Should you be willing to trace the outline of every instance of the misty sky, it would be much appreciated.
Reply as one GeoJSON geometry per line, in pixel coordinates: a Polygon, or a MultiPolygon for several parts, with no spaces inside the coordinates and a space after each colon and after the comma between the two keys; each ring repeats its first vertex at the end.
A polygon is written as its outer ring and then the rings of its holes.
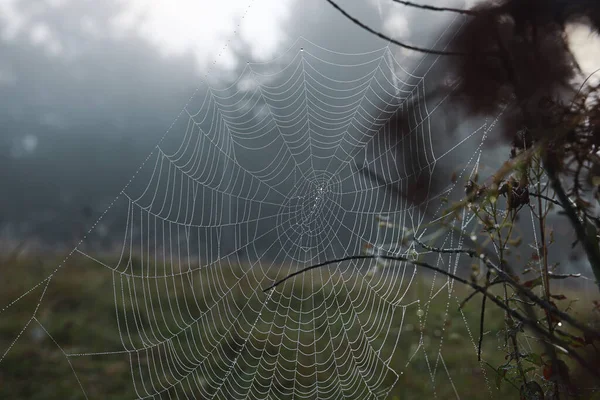
{"type": "MultiPolygon", "coordinates": [[[[0,64],[1,112],[7,119],[27,125],[40,125],[38,129],[13,127],[2,134],[3,144],[14,158],[24,156],[44,146],[47,134],[42,127],[65,131],[79,124],[103,126],[105,136],[130,135],[121,131],[125,125],[131,127],[147,117],[160,119],[162,124],[152,124],[153,129],[145,134],[150,144],[177,114],[187,99],[203,79],[215,82],[233,78],[246,61],[264,61],[274,58],[299,37],[303,36],[325,47],[352,52],[381,47],[382,43],[350,25],[327,5],[320,1],[265,0],[254,2],[250,8],[245,1],[227,1],[211,2],[210,8],[194,0],[157,1],[125,0],[107,2],[55,0],[42,1],[8,0],[0,3],[0,35],[3,54],[0,64]]],[[[346,2],[347,8],[374,25],[381,24],[381,10],[386,16],[384,25],[389,33],[407,35],[410,29],[401,8],[376,3],[346,2]]]]}
{"type": "MultiPolygon", "coordinates": [[[[92,203],[93,209],[102,209],[120,190],[167,129],[196,88],[206,90],[206,82],[215,85],[233,80],[248,61],[259,62],[278,57],[301,36],[323,47],[343,52],[356,53],[381,48],[386,44],[352,25],[323,1],[262,0],[252,2],[226,0],[207,4],[193,0],[154,1],[32,0],[10,0],[0,2],[0,114],[3,126],[0,136],[0,165],[4,171],[1,184],[8,196],[2,197],[0,222],[10,220],[21,214],[26,219],[54,221],[74,213],[69,209],[92,203]]],[[[415,36],[422,45],[430,44],[432,30],[418,23],[416,11],[395,6],[388,2],[363,2],[341,1],[342,5],[368,23],[398,37],[415,36]],[[409,16],[415,25],[411,30],[409,16]]],[[[433,16],[444,21],[447,16],[433,16]]]]}
{"type": "MultiPolygon", "coordinates": [[[[3,229],[11,223],[11,234],[54,233],[64,225],[67,232],[81,217],[79,209],[90,206],[93,218],[99,215],[120,191],[169,127],[195,90],[205,91],[208,85],[225,86],[237,77],[248,62],[258,63],[292,55],[299,49],[291,48],[301,36],[318,46],[340,52],[359,53],[382,48],[387,44],[353,25],[323,0],[222,0],[214,2],[191,0],[2,0],[0,4],[0,117],[3,123],[0,135],[0,182],[5,194],[0,200],[0,225],[3,229]]],[[[407,8],[388,0],[338,0],[341,6],[367,24],[396,38],[420,46],[431,46],[456,16],[407,8]]],[[[585,29],[579,29],[571,36],[584,70],[593,71],[599,64],[590,48],[596,39],[585,29]]],[[[419,54],[390,47],[403,66],[410,70],[422,60],[419,54]]],[[[463,7],[461,1],[444,3],[463,7]]],[[[459,139],[454,135],[449,140],[455,144],[459,139]]]]}

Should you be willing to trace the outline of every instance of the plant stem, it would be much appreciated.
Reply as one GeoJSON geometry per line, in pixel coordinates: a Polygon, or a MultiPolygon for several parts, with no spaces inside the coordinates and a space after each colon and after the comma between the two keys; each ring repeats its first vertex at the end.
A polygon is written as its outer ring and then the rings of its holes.
{"type": "MultiPolygon", "coordinates": [[[[545,231],[545,219],[547,215],[542,206],[542,197],[538,196],[538,210],[537,215],[539,223],[542,257],[541,261],[542,265],[542,277],[545,301],[550,302],[551,299],[550,294],[550,283],[548,267],[548,261],[547,256],[548,252],[545,231]]],[[[540,166],[540,159],[536,158],[537,162],[536,168],[537,192],[542,193],[540,166]]],[[[554,335],[554,327],[551,314],[546,309],[545,311],[546,319],[550,335],[554,335]]],[[[554,381],[554,392],[557,399],[558,400],[560,394],[559,390],[558,381],[554,381]]],[[[556,353],[550,354],[553,358],[553,364],[555,363],[556,353]]]]}
{"type": "Polygon", "coordinates": [[[595,277],[599,289],[600,291],[600,252],[596,242],[598,238],[590,238],[571,203],[559,179],[554,163],[545,156],[544,159],[544,167],[551,184],[552,188],[556,194],[561,204],[575,231],[577,239],[583,247],[595,277]]]}

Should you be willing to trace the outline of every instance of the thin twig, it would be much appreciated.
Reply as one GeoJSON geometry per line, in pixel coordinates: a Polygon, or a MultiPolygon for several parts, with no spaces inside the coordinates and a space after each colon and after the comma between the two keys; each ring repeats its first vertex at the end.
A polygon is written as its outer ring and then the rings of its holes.
{"type": "MultiPolygon", "coordinates": [[[[475,291],[473,292],[472,292],[460,303],[459,308],[460,309],[464,308],[464,306],[477,294],[481,292],[475,291]]],[[[498,279],[486,285],[485,288],[487,289],[498,284],[504,283],[505,281],[501,279],[498,279]]]]}
{"type": "Polygon", "coordinates": [[[530,192],[529,194],[530,196],[546,200],[547,201],[562,208],[562,204],[558,201],[545,195],[538,193],[530,192]]]}
{"type": "Polygon", "coordinates": [[[572,107],[577,97],[582,91],[585,85],[592,77],[594,75],[599,72],[600,72],[600,68],[599,68],[594,71],[590,73],[582,83],[579,88],[575,95],[573,97],[570,107],[572,107]]]}
{"type": "Polygon", "coordinates": [[[461,303],[460,302],[459,309],[465,308],[464,307],[475,295],[479,293],[478,291],[473,291],[475,292],[471,292],[461,303]]]}
{"type": "MultiPolygon", "coordinates": [[[[548,263],[548,251],[546,239],[546,218],[548,214],[548,207],[546,204],[546,211],[543,210],[541,180],[543,172],[540,174],[540,161],[538,156],[536,165],[537,177],[536,175],[537,185],[537,191],[540,196],[537,197],[538,201],[538,210],[537,217],[539,225],[541,245],[542,255],[540,262],[541,262],[541,276],[543,284],[544,293],[544,297],[546,301],[550,302],[551,297],[550,288],[550,281],[548,263]]],[[[554,325],[551,313],[546,310],[545,315],[549,333],[554,336],[554,325]]],[[[558,383],[558,381],[554,381],[554,391],[556,400],[559,400],[560,393],[558,383]]],[[[551,354],[553,358],[553,363],[556,362],[555,353],[551,354]]]]}
{"type": "Polygon", "coordinates": [[[440,7],[415,3],[410,1],[396,0],[392,0],[393,2],[401,4],[410,7],[429,11],[444,12],[448,12],[471,16],[475,16],[480,13],[476,11],[447,7],[440,7]]]}
{"type": "Polygon", "coordinates": [[[494,264],[485,254],[476,252],[475,250],[458,248],[453,248],[447,249],[432,247],[420,242],[415,238],[415,242],[428,250],[439,253],[456,254],[465,254],[473,258],[477,258],[483,261],[486,266],[496,271],[504,279],[516,289],[518,293],[527,297],[538,305],[561,319],[582,331],[585,332],[594,337],[600,337],[600,333],[591,330],[587,327],[574,319],[567,314],[561,311],[550,303],[539,297],[529,290],[525,288],[517,282],[507,273],[494,264]]]}
{"type": "Polygon", "coordinates": [[[483,340],[484,330],[484,329],[485,308],[487,296],[484,296],[482,300],[481,310],[480,317],[480,324],[479,328],[480,330],[479,334],[478,347],[478,361],[481,361],[481,353],[483,340]]]}
{"type": "MultiPolygon", "coordinates": [[[[375,255],[355,255],[326,261],[303,268],[277,281],[262,291],[268,292],[287,280],[311,270],[325,266],[355,260],[370,260],[381,259],[393,261],[407,262],[417,266],[432,270],[451,278],[480,292],[496,305],[521,322],[539,335],[545,337],[554,343],[564,348],[567,353],[592,373],[600,378],[600,372],[595,369],[584,359],[581,356],[571,349],[568,343],[550,335],[547,331],[540,327],[535,319],[529,319],[518,312],[508,307],[501,301],[487,291],[486,288],[476,284],[442,269],[417,260],[413,260],[403,256],[375,255]]],[[[598,333],[593,334],[598,335],[598,333]]]]}
{"type": "Polygon", "coordinates": [[[595,276],[597,285],[600,289],[600,252],[597,243],[592,242],[592,238],[588,236],[585,228],[581,222],[566,193],[563,188],[558,176],[557,172],[551,160],[544,156],[544,166],[552,187],[562,205],[566,215],[569,219],[575,231],[577,239],[582,245],[585,251],[593,272],[595,276]]]}
{"type": "MultiPolygon", "coordinates": [[[[400,42],[366,25],[362,22],[348,13],[332,0],[325,0],[345,17],[358,26],[363,29],[376,36],[394,44],[402,48],[426,54],[450,56],[472,56],[477,53],[469,53],[438,50],[415,46],[400,42]]],[[[496,52],[482,52],[476,54],[483,54],[494,55],[496,52]]]]}

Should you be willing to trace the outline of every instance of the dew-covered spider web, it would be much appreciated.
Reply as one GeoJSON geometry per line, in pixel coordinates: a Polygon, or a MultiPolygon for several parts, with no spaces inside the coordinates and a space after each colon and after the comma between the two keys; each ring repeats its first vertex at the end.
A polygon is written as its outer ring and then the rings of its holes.
{"type": "MultiPolygon", "coordinates": [[[[298,275],[264,294],[263,289],[284,276],[308,266],[353,255],[384,253],[414,257],[425,251],[411,240],[436,233],[429,223],[439,217],[443,208],[439,198],[464,189],[448,180],[441,188],[432,181],[437,169],[458,163],[460,147],[469,146],[462,164],[454,166],[460,178],[470,177],[480,166],[484,140],[495,122],[490,120],[441,141],[439,109],[447,103],[447,97],[426,98],[437,57],[428,56],[406,68],[389,46],[354,55],[333,51],[301,38],[274,61],[247,64],[238,78],[229,86],[202,85],[163,139],[105,214],[118,215],[121,244],[116,255],[99,254],[85,244],[94,234],[93,228],[64,265],[1,310],[5,317],[29,295],[40,299],[10,346],[2,351],[3,360],[18,341],[27,339],[31,330],[38,331],[61,350],[62,356],[52,362],[69,364],[74,375],[62,379],[75,381],[83,397],[109,390],[113,371],[106,368],[100,382],[87,378],[86,359],[105,360],[108,366],[123,361],[133,397],[176,399],[357,399],[388,398],[424,385],[431,398],[471,398],[469,391],[454,382],[466,374],[491,396],[497,391],[483,364],[476,362],[478,328],[457,308],[462,298],[451,279],[404,262],[365,260],[339,262],[298,275]],[[94,301],[111,303],[111,316],[104,316],[104,308],[88,309],[87,333],[73,338],[55,335],[57,323],[45,310],[61,298],[60,276],[77,276],[77,268],[92,268],[107,282],[103,298],[94,301]],[[406,122],[391,126],[387,122],[397,114],[406,122]],[[457,335],[468,345],[456,349],[457,335]],[[473,359],[468,369],[462,362],[473,359]]],[[[431,256],[432,266],[460,274],[458,254],[431,256]]],[[[462,245],[461,234],[445,232],[442,239],[448,248],[462,245]]],[[[467,217],[457,229],[465,229],[472,222],[467,217]]]]}

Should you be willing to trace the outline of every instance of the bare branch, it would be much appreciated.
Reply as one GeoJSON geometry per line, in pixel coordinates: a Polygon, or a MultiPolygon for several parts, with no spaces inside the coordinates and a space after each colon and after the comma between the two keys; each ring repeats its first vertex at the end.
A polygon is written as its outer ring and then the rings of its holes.
{"type": "Polygon", "coordinates": [[[478,361],[481,361],[481,352],[483,341],[484,328],[485,310],[487,296],[484,296],[482,300],[481,310],[480,317],[480,325],[479,327],[480,331],[478,343],[478,361]]]}
{"type": "Polygon", "coordinates": [[[533,192],[529,192],[529,194],[530,196],[540,198],[545,200],[549,202],[562,208],[562,204],[556,200],[549,197],[545,195],[538,193],[533,192]]]}
{"type": "MultiPolygon", "coordinates": [[[[515,281],[511,275],[494,264],[485,254],[469,249],[463,249],[457,248],[447,249],[432,247],[420,242],[415,238],[415,242],[428,250],[439,253],[454,254],[466,254],[473,258],[478,258],[489,268],[497,272],[505,282],[509,283],[520,295],[526,297],[547,311],[580,330],[594,337],[600,337],[600,333],[594,331],[574,319],[567,314],[563,312],[547,301],[539,297],[532,292],[515,281]]],[[[508,265],[504,265],[504,268],[509,269],[508,265]]]]}
{"type": "Polygon", "coordinates": [[[438,7],[429,5],[425,5],[416,3],[410,1],[396,0],[392,0],[393,2],[401,4],[410,7],[429,11],[457,13],[462,15],[475,16],[479,13],[476,11],[446,7],[438,7]]]}
{"type": "MultiPolygon", "coordinates": [[[[332,0],[325,0],[345,17],[358,26],[372,34],[403,48],[421,53],[428,54],[450,56],[471,56],[476,53],[470,53],[447,51],[438,50],[415,46],[400,42],[366,25],[356,18],[352,16],[332,0]]],[[[497,54],[492,52],[482,52],[476,54],[487,54],[492,55],[497,54]]]]}
{"type": "Polygon", "coordinates": [[[567,195],[562,186],[557,174],[556,169],[552,161],[546,155],[544,162],[544,167],[551,184],[552,188],[556,194],[561,204],[575,231],[578,241],[582,244],[595,276],[597,285],[600,289],[600,249],[597,243],[594,243],[595,238],[589,237],[584,226],[581,222],[567,195]]]}
{"type": "MultiPolygon", "coordinates": [[[[528,318],[517,311],[508,307],[494,295],[489,293],[486,288],[476,284],[442,269],[417,260],[413,260],[403,256],[375,255],[355,255],[326,261],[306,267],[284,277],[263,290],[263,292],[268,292],[289,279],[311,270],[329,265],[355,260],[368,260],[383,259],[393,261],[407,262],[413,265],[425,268],[439,273],[452,279],[468,286],[481,293],[492,302],[539,335],[547,338],[550,342],[560,346],[572,357],[592,373],[600,378],[600,372],[593,368],[589,363],[573,350],[570,347],[568,343],[555,337],[538,325],[534,318],[528,318]]],[[[591,332],[593,337],[598,336],[598,333],[585,328],[584,331],[591,332]]]]}
{"type": "MultiPolygon", "coordinates": [[[[475,292],[472,292],[460,303],[459,308],[464,308],[464,307],[475,295],[479,293],[478,291],[473,291],[475,292]]],[[[485,286],[486,290],[493,286],[494,286],[498,284],[505,283],[507,282],[501,279],[497,279],[490,283],[485,286]]]]}

